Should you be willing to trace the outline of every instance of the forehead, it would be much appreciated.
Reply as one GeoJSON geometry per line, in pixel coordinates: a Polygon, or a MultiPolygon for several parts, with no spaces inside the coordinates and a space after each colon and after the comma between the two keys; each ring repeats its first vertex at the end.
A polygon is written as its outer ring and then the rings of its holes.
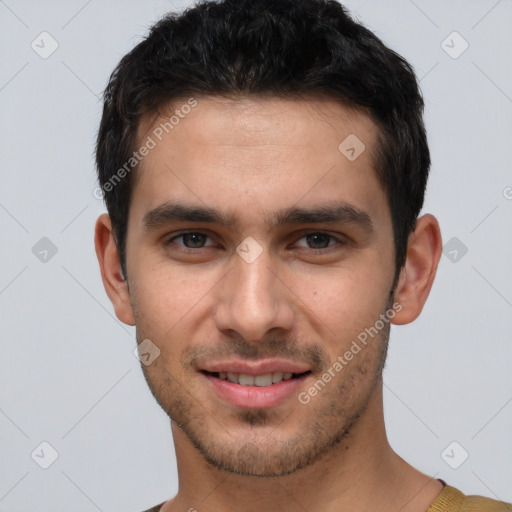
{"type": "Polygon", "coordinates": [[[332,141],[324,138],[327,131],[337,140],[342,134],[358,133],[366,139],[367,147],[371,146],[377,133],[377,127],[368,114],[362,110],[351,107],[331,98],[313,97],[292,97],[288,98],[274,97],[243,96],[239,98],[228,98],[212,96],[178,98],[160,107],[157,113],[142,116],[136,136],[141,143],[146,136],[154,135],[158,143],[172,137],[177,143],[180,139],[193,135],[195,141],[208,145],[217,145],[222,144],[243,146],[282,145],[303,146],[307,144],[317,147],[324,146],[332,150],[332,141]],[[272,139],[277,132],[282,137],[278,140],[272,139]],[[320,138],[318,132],[320,127],[322,131],[320,138]]]}
{"type": "Polygon", "coordinates": [[[348,108],[336,100],[313,98],[261,98],[249,97],[234,99],[211,97],[180,98],[160,109],[160,114],[143,118],[139,126],[138,139],[140,146],[150,138],[155,145],[142,160],[137,171],[132,199],[140,214],[171,199],[191,199],[204,205],[227,208],[246,214],[249,207],[264,213],[299,202],[306,207],[308,203],[343,198],[358,202],[370,211],[386,205],[385,197],[374,172],[373,155],[378,129],[370,117],[363,112],[348,108]]]}

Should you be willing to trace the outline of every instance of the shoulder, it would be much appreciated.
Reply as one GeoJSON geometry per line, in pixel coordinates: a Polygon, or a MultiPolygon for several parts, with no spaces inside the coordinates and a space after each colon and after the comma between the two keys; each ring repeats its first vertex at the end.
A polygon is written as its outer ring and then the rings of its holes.
{"type": "Polygon", "coordinates": [[[460,512],[512,512],[512,504],[494,500],[489,498],[478,496],[467,496],[464,500],[460,512]]]}
{"type": "Polygon", "coordinates": [[[428,510],[428,512],[512,512],[512,504],[511,504],[480,496],[467,496],[453,487],[446,485],[441,493],[428,510]]]}
{"type": "Polygon", "coordinates": [[[161,507],[162,507],[164,503],[162,503],[149,509],[143,512],[159,512],[161,507]]]}

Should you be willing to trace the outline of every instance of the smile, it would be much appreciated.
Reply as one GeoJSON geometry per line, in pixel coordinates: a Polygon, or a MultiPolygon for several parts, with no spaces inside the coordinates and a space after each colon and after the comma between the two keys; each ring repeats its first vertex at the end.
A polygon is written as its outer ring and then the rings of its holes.
{"type": "Polygon", "coordinates": [[[241,373],[223,372],[205,372],[219,379],[244,386],[268,387],[293,378],[297,378],[309,372],[306,372],[298,374],[290,372],[279,372],[268,373],[255,376],[241,373]]]}
{"type": "MultiPolygon", "coordinates": [[[[312,375],[310,370],[298,373],[286,371],[275,371],[251,375],[247,373],[222,371],[216,372],[202,370],[200,373],[206,380],[210,390],[221,400],[236,408],[243,409],[267,409],[275,407],[298,395],[305,387],[304,381],[312,375]]],[[[295,404],[295,399],[290,403],[295,404]]]]}

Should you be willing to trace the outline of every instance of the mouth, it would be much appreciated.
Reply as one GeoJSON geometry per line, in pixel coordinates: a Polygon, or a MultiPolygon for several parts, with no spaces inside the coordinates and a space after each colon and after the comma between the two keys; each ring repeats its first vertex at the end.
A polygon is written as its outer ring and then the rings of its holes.
{"type": "Polygon", "coordinates": [[[306,385],[305,381],[312,375],[312,371],[308,365],[282,360],[263,360],[256,362],[237,360],[205,364],[202,368],[198,368],[200,374],[204,378],[209,390],[222,401],[238,409],[266,409],[273,408],[285,403],[293,404],[297,401],[289,401],[300,392],[306,385]]]}
{"type": "Polygon", "coordinates": [[[279,371],[257,375],[251,375],[242,373],[224,372],[226,371],[212,372],[204,370],[200,373],[214,378],[243,386],[262,387],[268,387],[276,385],[284,381],[288,381],[294,379],[300,379],[312,373],[309,370],[301,373],[285,372],[279,371]]]}

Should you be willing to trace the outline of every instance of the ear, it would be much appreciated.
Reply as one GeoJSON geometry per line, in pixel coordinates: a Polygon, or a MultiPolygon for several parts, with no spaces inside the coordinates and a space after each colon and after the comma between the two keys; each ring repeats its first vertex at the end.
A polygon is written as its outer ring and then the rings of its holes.
{"type": "Polygon", "coordinates": [[[135,325],[133,310],[131,304],[128,285],[122,274],[120,260],[118,251],[112,231],[112,224],[110,218],[107,214],[103,214],[98,218],[95,228],[95,245],[96,253],[99,263],[104,288],[114,307],[115,313],[119,320],[128,325],[135,325]]]}
{"type": "Polygon", "coordinates": [[[398,302],[402,307],[391,321],[395,324],[400,325],[412,322],[419,316],[430,292],[436,273],[442,250],[442,242],[439,224],[434,216],[427,214],[418,219],[415,230],[409,237],[406,261],[401,271],[394,295],[394,302],[398,302]]]}

